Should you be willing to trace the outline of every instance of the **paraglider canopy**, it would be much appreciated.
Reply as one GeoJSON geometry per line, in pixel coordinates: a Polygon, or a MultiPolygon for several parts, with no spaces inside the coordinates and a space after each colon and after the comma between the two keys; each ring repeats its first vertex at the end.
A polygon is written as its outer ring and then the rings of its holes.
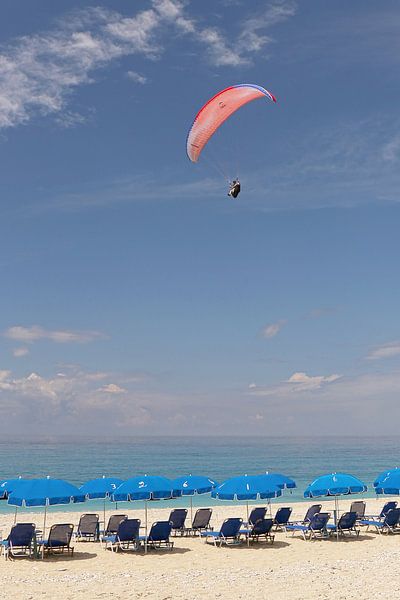
{"type": "Polygon", "coordinates": [[[187,138],[187,155],[192,162],[197,162],[202,151],[209,140],[221,125],[235,112],[247,103],[257,99],[266,97],[276,103],[276,97],[263,87],[253,84],[238,84],[227,88],[221,91],[214,96],[200,109],[195,118],[187,138]]]}

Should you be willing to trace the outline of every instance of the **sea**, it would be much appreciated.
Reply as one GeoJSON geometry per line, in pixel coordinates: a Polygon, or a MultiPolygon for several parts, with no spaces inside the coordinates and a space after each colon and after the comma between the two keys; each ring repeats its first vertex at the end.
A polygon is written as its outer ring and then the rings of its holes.
{"type": "MultiPolygon", "coordinates": [[[[400,465],[400,437],[345,437],[335,436],[313,437],[227,436],[213,437],[94,437],[88,436],[60,437],[9,437],[3,435],[0,440],[0,480],[19,477],[50,477],[64,479],[78,486],[90,479],[104,476],[114,476],[124,479],[138,475],[160,475],[171,478],[189,474],[205,475],[219,482],[238,475],[277,472],[290,476],[296,481],[297,489],[287,490],[276,502],[302,501],[305,487],[319,475],[335,472],[345,472],[355,475],[369,486],[364,497],[374,497],[373,481],[380,472],[400,465]]],[[[84,505],[84,512],[103,510],[103,501],[92,500],[80,505],[51,507],[51,511],[79,510],[84,505]]],[[[193,496],[193,506],[209,506],[219,503],[208,495],[193,496]]],[[[174,507],[187,505],[188,498],[160,501],[157,505],[174,507]]],[[[6,501],[0,501],[0,514],[15,511],[6,501]]],[[[136,501],[135,508],[142,508],[141,503],[136,501]]]]}

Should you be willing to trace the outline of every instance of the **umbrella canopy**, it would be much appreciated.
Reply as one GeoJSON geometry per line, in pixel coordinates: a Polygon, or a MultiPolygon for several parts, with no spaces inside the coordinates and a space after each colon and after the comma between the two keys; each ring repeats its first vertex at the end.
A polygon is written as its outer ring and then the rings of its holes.
{"type": "Polygon", "coordinates": [[[198,494],[203,494],[211,492],[219,484],[206,476],[190,475],[177,478],[172,481],[173,491],[174,497],[185,496],[192,496],[198,494]]]}
{"type": "Polygon", "coordinates": [[[384,481],[389,477],[395,476],[396,477],[400,477],[400,470],[396,467],[380,473],[373,483],[374,488],[381,487],[384,481]]]}
{"type": "Polygon", "coordinates": [[[53,479],[49,478],[26,480],[20,483],[10,494],[8,498],[8,504],[15,506],[35,507],[36,506],[47,506],[83,502],[86,500],[85,495],[80,492],[78,488],[63,480],[53,479]]]}
{"type": "Polygon", "coordinates": [[[8,498],[8,497],[13,491],[20,483],[25,481],[20,476],[19,478],[13,479],[4,480],[0,480],[0,500],[4,500],[8,498]]]}
{"type": "Polygon", "coordinates": [[[173,497],[173,489],[172,482],[166,478],[158,476],[151,476],[145,475],[131,478],[122,483],[112,495],[112,500],[117,501],[142,500],[152,500],[169,499],[173,497]]]}
{"type": "Polygon", "coordinates": [[[105,499],[110,497],[123,482],[123,480],[118,478],[107,477],[103,476],[103,477],[87,481],[86,483],[80,486],[79,491],[83,494],[89,499],[105,499]]]}
{"type": "Polygon", "coordinates": [[[375,489],[376,494],[400,495],[400,469],[394,469],[387,472],[384,477],[379,476],[377,480],[376,479],[374,483],[375,489]]]}
{"type": "Polygon", "coordinates": [[[281,489],[293,489],[297,487],[295,481],[289,477],[285,475],[278,473],[273,473],[267,472],[260,476],[267,478],[270,483],[281,489]]]}
{"type": "Polygon", "coordinates": [[[211,491],[211,497],[223,500],[232,500],[245,501],[261,499],[274,498],[279,496],[283,493],[280,488],[273,484],[264,476],[252,476],[244,475],[229,479],[224,482],[211,491]]]}
{"type": "Polygon", "coordinates": [[[304,493],[304,498],[311,498],[325,496],[336,496],[360,493],[367,491],[367,486],[359,479],[349,474],[341,473],[334,473],[321,476],[314,480],[306,489],[304,493]]]}

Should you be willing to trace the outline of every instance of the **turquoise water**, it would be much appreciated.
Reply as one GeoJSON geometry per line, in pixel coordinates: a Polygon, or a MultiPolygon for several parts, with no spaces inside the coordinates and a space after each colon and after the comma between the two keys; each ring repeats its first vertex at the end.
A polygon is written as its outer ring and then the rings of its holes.
{"type": "MultiPolygon", "coordinates": [[[[255,474],[267,471],[277,471],[293,477],[299,487],[293,493],[285,492],[284,498],[289,501],[301,500],[304,489],[316,476],[333,471],[345,471],[357,476],[371,487],[366,496],[373,496],[372,482],[381,471],[400,465],[400,437],[367,438],[327,437],[322,438],[292,437],[200,437],[162,437],[99,439],[77,437],[73,438],[49,438],[45,439],[7,438],[3,436],[0,442],[0,479],[15,477],[35,477],[48,476],[65,479],[78,486],[87,480],[105,475],[126,478],[146,473],[166,476],[172,478],[189,473],[206,475],[220,482],[229,477],[246,473],[255,474]]],[[[80,506],[86,510],[102,510],[103,501],[91,501],[80,506]]],[[[194,505],[206,505],[218,503],[207,496],[194,497],[194,505]]],[[[168,506],[188,505],[187,498],[159,503],[168,506]]],[[[14,510],[4,502],[0,502],[0,513],[14,510]]],[[[66,507],[53,507],[52,510],[66,510],[66,507]]],[[[71,505],[71,509],[77,510],[78,505],[71,505]]],[[[135,503],[135,507],[141,508],[141,503],[135,503]]]]}

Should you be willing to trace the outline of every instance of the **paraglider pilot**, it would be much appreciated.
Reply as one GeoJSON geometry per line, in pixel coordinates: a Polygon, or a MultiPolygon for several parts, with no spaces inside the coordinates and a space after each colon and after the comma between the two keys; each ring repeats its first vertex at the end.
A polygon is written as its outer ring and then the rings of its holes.
{"type": "Polygon", "coordinates": [[[238,179],[236,179],[230,184],[230,188],[228,192],[228,196],[235,198],[237,197],[241,190],[241,188],[240,183],[238,179]]]}

